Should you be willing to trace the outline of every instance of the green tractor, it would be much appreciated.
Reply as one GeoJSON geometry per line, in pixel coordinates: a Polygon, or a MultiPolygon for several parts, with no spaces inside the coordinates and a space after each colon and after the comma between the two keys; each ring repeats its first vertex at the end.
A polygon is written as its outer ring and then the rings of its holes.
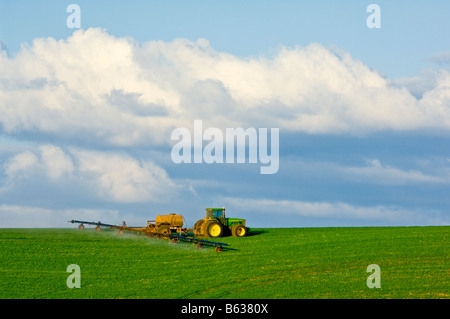
{"type": "Polygon", "coordinates": [[[194,226],[194,235],[197,237],[211,237],[211,238],[227,236],[231,233],[232,236],[238,237],[242,237],[246,236],[249,230],[245,225],[245,219],[237,218],[227,218],[225,215],[225,208],[206,208],[206,217],[196,222],[194,226]]]}

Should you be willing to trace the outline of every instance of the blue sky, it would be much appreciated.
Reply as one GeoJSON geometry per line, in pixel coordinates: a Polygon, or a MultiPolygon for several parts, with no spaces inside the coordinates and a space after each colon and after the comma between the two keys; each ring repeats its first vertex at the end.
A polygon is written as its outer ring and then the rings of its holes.
{"type": "Polygon", "coordinates": [[[3,52],[0,63],[0,227],[63,227],[71,219],[90,219],[113,223],[143,224],[157,214],[176,212],[184,215],[189,227],[202,216],[206,207],[225,206],[230,216],[244,217],[252,227],[302,227],[408,225],[449,225],[450,146],[450,44],[448,40],[450,4],[446,1],[249,1],[88,1],[2,1],[0,5],[0,38],[3,52]],[[279,128],[280,169],[273,175],[259,175],[260,164],[174,164],[171,158],[171,131],[177,127],[191,128],[195,119],[202,119],[205,128],[214,127],[224,131],[230,127],[279,128]],[[73,2],[81,7],[81,30],[67,28],[66,8],[73,2]],[[373,2],[381,8],[381,29],[368,29],[366,7],[373,2]]]}
{"type": "Polygon", "coordinates": [[[0,37],[12,53],[17,52],[23,42],[31,43],[35,37],[52,37],[59,39],[69,36],[73,31],[64,25],[69,14],[65,10],[70,3],[78,3],[82,11],[82,28],[97,27],[106,28],[108,32],[119,37],[130,36],[139,41],[159,40],[170,41],[176,38],[186,38],[192,40],[207,38],[215,49],[242,56],[269,54],[280,45],[288,46],[305,45],[316,42],[326,45],[335,45],[382,73],[392,77],[415,76],[424,68],[434,66],[430,59],[436,54],[448,51],[448,41],[445,41],[450,24],[447,18],[450,6],[447,1],[345,1],[167,1],[128,1],[126,5],[121,1],[24,1],[3,1],[0,5],[1,30],[0,37]],[[368,16],[366,9],[370,3],[377,3],[382,11],[382,28],[376,30],[368,29],[365,23],[368,16]]]}

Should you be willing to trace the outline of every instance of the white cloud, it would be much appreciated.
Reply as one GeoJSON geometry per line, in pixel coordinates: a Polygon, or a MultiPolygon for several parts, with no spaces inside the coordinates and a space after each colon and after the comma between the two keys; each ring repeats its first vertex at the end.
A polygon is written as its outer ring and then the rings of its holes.
{"type": "Polygon", "coordinates": [[[11,159],[4,165],[4,169],[7,176],[10,181],[15,178],[19,178],[29,170],[33,168],[37,164],[39,160],[36,155],[29,151],[27,151],[16,155],[11,159]]]}
{"type": "Polygon", "coordinates": [[[165,119],[149,116],[139,116],[130,111],[135,105],[114,105],[111,101],[111,93],[120,90],[126,93],[136,93],[139,97],[134,103],[146,105],[152,103],[163,108],[167,105],[173,104],[171,92],[159,88],[158,83],[144,79],[140,66],[133,61],[134,42],[129,39],[119,39],[97,29],[77,32],[65,41],[57,41],[51,38],[36,39],[31,46],[24,48],[13,60],[3,56],[0,60],[0,105],[1,123],[5,131],[10,132],[25,131],[49,133],[64,137],[82,137],[115,145],[130,145],[150,140],[154,143],[159,143],[163,139],[162,130],[165,119]]]}
{"type": "Polygon", "coordinates": [[[444,70],[434,69],[422,69],[418,75],[412,77],[408,77],[393,79],[390,82],[395,86],[399,88],[403,87],[408,89],[417,99],[421,99],[424,93],[432,90],[437,87],[442,80],[442,76],[448,72],[444,70]]]}
{"type": "Polygon", "coordinates": [[[435,77],[435,84],[424,92],[421,100],[414,97],[407,88],[393,85],[379,74],[345,52],[332,51],[319,44],[312,44],[306,47],[283,48],[273,57],[253,57],[243,58],[214,50],[204,38],[195,42],[179,38],[171,42],[153,41],[140,44],[130,38],[117,38],[100,29],[78,30],[66,40],[35,39],[31,45],[23,47],[17,56],[9,58],[5,55],[0,56],[0,124],[6,133],[43,132],[67,139],[81,139],[88,142],[120,146],[164,145],[170,143],[170,132],[176,127],[189,127],[197,117],[206,121],[205,125],[219,127],[277,127],[286,130],[314,133],[357,133],[383,130],[450,129],[450,72],[443,70],[435,77]]]}
{"type": "Polygon", "coordinates": [[[121,217],[118,212],[114,210],[88,209],[48,209],[39,207],[16,205],[8,205],[2,204],[0,207],[0,228],[15,227],[30,227],[34,228],[59,227],[71,227],[71,225],[67,222],[73,219],[91,221],[103,221],[107,223],[121,223],[121,217]]]}
{"type": "MultiPolygon", "coordinates": [[[[181,38],[170,42],[156,41],[137,43],[133,38],[118,38],[100,29],[77,30],[67,39],[58,41],[52,38],[36,39],[12,58],[0,53],[0,129],[2,134],[24,138],[35,133],[43,139],[65,147],[49,144],[16,153],[3,163],[4,183],[0,188],[4,199],[11,194],[39,197],[48,188],[82,192],[83,200],[95,198],[104,203],[142,203],[166,201],[174,196],[185,181],[174,182],[164,169],[152,162],[132,157],[125,152],[86,150],[100,147],[104,150],[113,146],[115,150],[139,147],[168,146],[173,128],[179,127],[191,128],[195,119],[202,119],[205,127],[278,127],[282,131],[337,134],[344,133],[356,134],[388,130],[409,130],[434,129],[448,131],[450,127],[450,72],[444,69],[425,72],[414,78],[389,80],[345,52],[313,44],[304,47],[282,48],[272,57],[258,56],[243,58],[215,50],[205,38],[194,42],[181,38]]],[[[346,167],[330,163],[296,163],[295,169],[309,168],[320,174],[330,173],[353,181],[392,185],[428,183],[449,184],[450,173],[446,170],[439,174],[390,166],[375,159],[361,166],[346,167]]],[[[401,220],[411,213],[395,207],[380,206],[364,207],[343,203],[234,199],[234,205],[256,204],[265,212],[280,212],[279,207],[290,208],[296,215],[363,219],[367,218],[401,220]]],[[[0,211],[9,216],[24,209],[24,213],[53,216],[59,211],[20,206],[3,206],[0,211]]],[[[189,193],[201,197],[191,185],[189,193]]],[[[446,54],[435,59],[445,62],[446,54]]]]}
{"type": "Polygon", "coordinates": [[[66,175],[72,175],[74,169],[74,165],[72,161],[71,157],[66,154],[58,147],[51,145],[45,145],[40,147],[42,164],[45,168],[47,175],[52,179],[58,179],[66,175]]]}
{"type": "Polygon", "coordinates": [[[407,169],[400,167],[396,167],[382,162],[378,159],[369,159],[362,165],[347,166],[342,164],[323,161],[297,161],[289,160],[284,162],[288,175],[300,174],[313,179],[319,176],[346,181],[354,183],[372,184],[392,186],[393,185],[408,185],[431,184],[450,184],[450,169],[445,165],[440,164],[431,168],[432,164],[424,165],[415,169],[407,169]],[[420,168],[425,169],[425,172],[419,169],[420,168]]]}
{"type": "Polygon", "coordinates": [[[430,61],[434,62],[440,65],[445,64],[450,64],[450,52],[440,52],[440,53],[433,55],[430,59],[430,61]]]}
{"type": "Polygon", "coordinates": [[[390,165],[383,164],[377,159],[368,160],[366,166],[356,167],[339,167],[338,170],[344,176],[346,176],[351,179],[355,179],[360,181],[388,185],[398,185],[428,183],[450,183],[450,176],[448,171],[439,176],[427,175],[420,171],[416,170],[404,170],[390,166],[390,165]]]}
{"type": "Polygon", "coordinates": [[[118,202],[137,202],[158,201],[169,198],[172,192],[176,191],[178,186],[170,179],[165,170],[150,162],[141,162],[127,155],[119,154],[104,153],[93,151],[81,151],[77,150],[73,152],[79,164],[78,169],[81,176],[88,177],[91,182],[95,184],[99,196],[108,200],[112,200],[118,202]]]}
{"type": "Polygon", "coordinates": [[[46,184],[59,185],[64,188],[73,185],[94,192],[98,198],[106,201],[130,203],[151,202],[158,202],[166,200],[179,190],[180,186],[171,180],[166,171],[150,161],[139,161],[126,154],[110,152],[89,151],[74,149],[67,153],[57,146],[51,145],[40,146],[37,155],[28,150],[14,156],[4,164],[4,170],[7,177],[7,184],[3,186],[3,190],[13,190],[21,180],[30,187],[41,187],[46,184]]]}
{"type": "Polygon", "coordinates": [[[264,214],[280,215],[278,214],[306,217],[337,219],[343,220],[347,219],[357,223],[361,221],[371,222],[376,221],[384,223],[387,225],[393,224],[400,225],[421,225],[425,224],[438,225],[449,225],[450,221],[447,216],[433,216],[430,211],[424,212],[411,210],[394,206],[385,206],[381,205],[375,206],[361,206],[338,202],[310,202],[294,200],[274,200],[268,199],[236,198],[229,197],[225,199],[227,203],[235,209],[245,209],[264,214]]]}

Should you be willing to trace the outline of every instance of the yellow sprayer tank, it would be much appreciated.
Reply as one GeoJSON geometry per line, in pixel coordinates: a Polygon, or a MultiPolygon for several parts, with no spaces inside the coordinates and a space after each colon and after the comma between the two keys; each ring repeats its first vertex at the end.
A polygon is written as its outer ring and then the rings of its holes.
{"type": "Polygon", "coordinates": [[[156,226],[158,226],[162,224],[166,224],[171,226],[172,227],[182,227],[183,225],[183,216],[172,213],[173,214],[165,215],[157,215],[156,220],[156,226]]]}

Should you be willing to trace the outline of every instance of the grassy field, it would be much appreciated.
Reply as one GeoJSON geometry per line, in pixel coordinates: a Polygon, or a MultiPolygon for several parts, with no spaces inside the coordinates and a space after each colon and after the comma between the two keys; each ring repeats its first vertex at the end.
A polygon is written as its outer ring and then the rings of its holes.
{"type": "Polygon", "coordinates": [[[217,253],[211,248],[197,249],[192,244],[184,243],[172,244],[167,240],[148,238],[131,233],[119,235],[113,229],[96,232],[92,229],[81,231],[74,229],[0,229],[0,298],[205,298],[209,299],[230,298],[444,298],[450,298],[450,227],[370,227],[364,228],[317,228],[255,229],[245,238],[222,238],[216,241],[229,243],[233,249],[217,253]],[[81,270],[81,288],[69,289],[65,283],[70,274],[66,270],[69,264],[78,264],[81,270]],[[381,288],[368,288],[366,282],[368,275],[367,266],[371,264],[378,264],[381,270],[381,288]]]}

